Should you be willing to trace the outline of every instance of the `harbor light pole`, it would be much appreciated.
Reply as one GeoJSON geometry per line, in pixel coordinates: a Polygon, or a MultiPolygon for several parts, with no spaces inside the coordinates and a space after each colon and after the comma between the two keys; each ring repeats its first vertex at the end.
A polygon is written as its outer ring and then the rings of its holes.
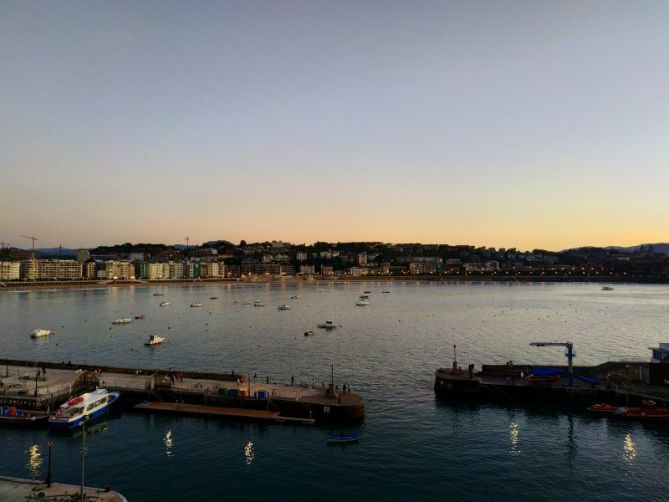
{"type": "Polygon", "coordinates": [[[46,484],[47,482],[47,487],[51,488],[52,472],[52,451],[53,443],[50,439],[48,442],[48,470],[46,484]]]}

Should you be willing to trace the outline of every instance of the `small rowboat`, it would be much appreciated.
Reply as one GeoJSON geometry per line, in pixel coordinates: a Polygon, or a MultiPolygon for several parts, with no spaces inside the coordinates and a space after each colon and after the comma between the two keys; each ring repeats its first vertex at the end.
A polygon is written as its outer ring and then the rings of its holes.
{"type": "Polygon", "coordinates": [[[355,433],[346,433],[342,434],[329,435],[327,441],[328,444],[351,444],[358,443],[360,437],[355,433]]]}
{"type": "Polygon", "coordinates": [[[0,406],[0,424],[4,423],[16,425],[26,425],[30,426],[35,425],[45,424],[49,416],[45,411],[22,409],[9,405],[0,406]]]}

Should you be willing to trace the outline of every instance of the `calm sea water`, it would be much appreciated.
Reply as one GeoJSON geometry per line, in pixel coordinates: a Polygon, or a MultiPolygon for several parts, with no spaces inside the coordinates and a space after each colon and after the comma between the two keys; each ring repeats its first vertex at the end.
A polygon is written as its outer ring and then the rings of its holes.
{"type": "MultiPolygon", "coordinates": [[[[460,364],[519,362],[552,364],[565,363],[562,349],[528,347],[532,340],[572,340],[579,364],[592,364],[627,356],[649,358],[648,347],[669,339],[669,286],[617,285],[608,293],[596,284],[447,284],[406,282],[275,285],[210,285],[0,293],[0,354],[7,357],[162,368],[247,371],[279,382],[328,380],[332,363],[338,384],[347,383],[366,400],[367,418],[362,425],[346,429],[359,431],[361,443],[347,447],[327,447],[328,426],[304,427],[132,414],[111,417],[94,428],[87,438],[86,483],[93,486],[111,485],[132,500],[482,500],[494,498],[521,500],[625,500],[636,498],[666,501],[669,488],[669,427],[622,422],[559,409],[452,404],[437,400],[432,391],[434,369],[450,364],[453,344],[457,344],[460,364]],[[328,318],[342,324],[340,329],[305,339],[303,332],[328,318]],[[168,337],[170,343],[153,349],[142,346],[150,333],[168,337]],[[54,329],[58,334],[46,340],[31,340],[28,333],[39,327],[54,329]],[[147,319],[125,326],[110,326],[113,319],[143,314],[147,319]],[[370,307],[353,306],[362,290],[370,290],[370,307]],[[264,309],[242,304],[251,300],[264,300],[264,309]],[[277,311],[278,304],[292,304],[292,311],[277,311]],[[189,308],[193,301],[202,301],[203,308],[189,308]]],[[[46,474],[46,441],[54,441],[54,476],[59,482],[79,483],[81,434],[50,436],[47,432],[1,428],[0,433],[0,474],[42,479],[46,474]]]]}

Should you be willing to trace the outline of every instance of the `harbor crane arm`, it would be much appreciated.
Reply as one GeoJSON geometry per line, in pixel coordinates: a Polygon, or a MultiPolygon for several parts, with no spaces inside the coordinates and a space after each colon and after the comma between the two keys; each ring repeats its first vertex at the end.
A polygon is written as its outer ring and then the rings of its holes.
{"type": "Polygon", "coordinates": [[[573,349],[573,342],[532,342],[528,345],[539,347],[562,346],[567,348],[567,352],[566,356],[568,359],[568,386],[573,388],[573,356],[574,358],[573,349]]]}

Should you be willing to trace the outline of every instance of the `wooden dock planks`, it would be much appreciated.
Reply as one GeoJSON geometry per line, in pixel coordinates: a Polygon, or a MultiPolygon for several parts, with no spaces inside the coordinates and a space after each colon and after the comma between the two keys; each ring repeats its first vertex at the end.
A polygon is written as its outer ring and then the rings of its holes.
{"type": "Polygon", "coordinates": [[[240,418],[245,418],[259,420],[274,420],[279,416],[279,412],[274,411],[212,406],[199,405],[182,403],[156,402],[146,402],[135,405],[135,409],[149,411],[204,415],[211,415],[240,418]]]}

